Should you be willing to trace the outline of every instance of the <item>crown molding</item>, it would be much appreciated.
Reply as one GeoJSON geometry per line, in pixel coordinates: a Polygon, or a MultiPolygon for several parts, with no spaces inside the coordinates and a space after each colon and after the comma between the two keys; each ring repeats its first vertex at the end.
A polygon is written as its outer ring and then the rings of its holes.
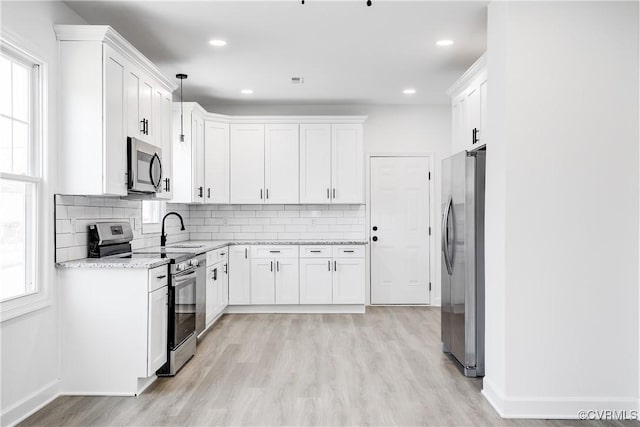
{"type": "Polygon", "coordinates": [[[106,43],[121,54],[132,63],[140,68],[161,84],[165,90],[172,92],[176,90],[179,86],[175,80],[168,77],[161,70],[130,43],[110,26],[106,25],[54,25],[56,36],[58,41],[93,41],[106,43]]]}
{"type": "Polygon", "coordinates": [[[486,71],[486,53],[485,51],[469,68],[446,92],[452,98],[458,95],[461,91],[465,89],[472,80],[478,76],[481,72],[486,71]]]}

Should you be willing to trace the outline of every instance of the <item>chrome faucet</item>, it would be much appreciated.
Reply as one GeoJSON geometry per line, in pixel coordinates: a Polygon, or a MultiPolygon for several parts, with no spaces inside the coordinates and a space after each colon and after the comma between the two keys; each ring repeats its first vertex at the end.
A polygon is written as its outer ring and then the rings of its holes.
{"type": "Polygon", "coordinates": [[[176,212],[169,212],[164,216],[162,220],[161,241],[161,247],[165,247],[166,246],[167,236],[165,232],[165,221],[167,217],[171,215],[175,215],[180,219],[181,225],[181,230],[184,232],[185,228],[182,216],[176,212]]]}

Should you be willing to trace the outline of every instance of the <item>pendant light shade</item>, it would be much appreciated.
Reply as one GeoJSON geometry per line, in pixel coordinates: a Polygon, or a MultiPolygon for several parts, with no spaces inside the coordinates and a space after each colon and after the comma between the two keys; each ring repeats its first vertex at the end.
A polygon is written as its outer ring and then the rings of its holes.
{"type": "Polygon", "coordinates": [[[185,74],[176,74],[176,78],[181,80],[180,81],[180,104],[181,118],[180,122],[181,126],[180,134],[179,138],[180,142],[184,142],[184,129],[183,108],[183,80],[189,77],[185,74]]]}

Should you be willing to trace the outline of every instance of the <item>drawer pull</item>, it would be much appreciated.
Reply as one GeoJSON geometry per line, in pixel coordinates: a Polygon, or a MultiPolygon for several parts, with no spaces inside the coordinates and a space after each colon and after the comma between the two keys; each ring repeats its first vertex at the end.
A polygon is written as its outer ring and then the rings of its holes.
{"type": "Polygon", "coordinates": [[[309,252],[314,253],[321,253],[321,250],[312,250],[309,252]]]}
{"type": "Polygon", "coordinates": [[[354,253],[354,250],[344,250],[345,253],[354,253]]]}
{"type": "Polygon", "coordinates": [[[271,250],[268,252],[273,253],[279,253],[282,251],[278,250],[271,250]]]}
{"type": "Polygon", "coordinates": [[[225,252],[221,252],[220,255],[220,256],[224,256],[226,253],[225,252]]]}
{"type": "Polygon", "coordinates": [[[158,280],[162,279],[166,277],[166,275],[160,275],[162,276],[157,276],[156,279],[158,280]]]}

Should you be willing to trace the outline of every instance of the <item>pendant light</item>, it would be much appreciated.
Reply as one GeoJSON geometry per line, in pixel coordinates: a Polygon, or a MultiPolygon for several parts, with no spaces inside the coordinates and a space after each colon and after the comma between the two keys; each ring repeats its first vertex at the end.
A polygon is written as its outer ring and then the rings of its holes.
{"type": "Polygon", "coordinates": [[[183,80],[189,77],[185,74],[176,74],[176,78],[181,80],[180,81],[180,106],[181,116],[180,114],[181,122],[181,129],[179,138],[180,142],[184,142],[184,134],[183,127],[184,123],[183,116],[183,80]]]}

